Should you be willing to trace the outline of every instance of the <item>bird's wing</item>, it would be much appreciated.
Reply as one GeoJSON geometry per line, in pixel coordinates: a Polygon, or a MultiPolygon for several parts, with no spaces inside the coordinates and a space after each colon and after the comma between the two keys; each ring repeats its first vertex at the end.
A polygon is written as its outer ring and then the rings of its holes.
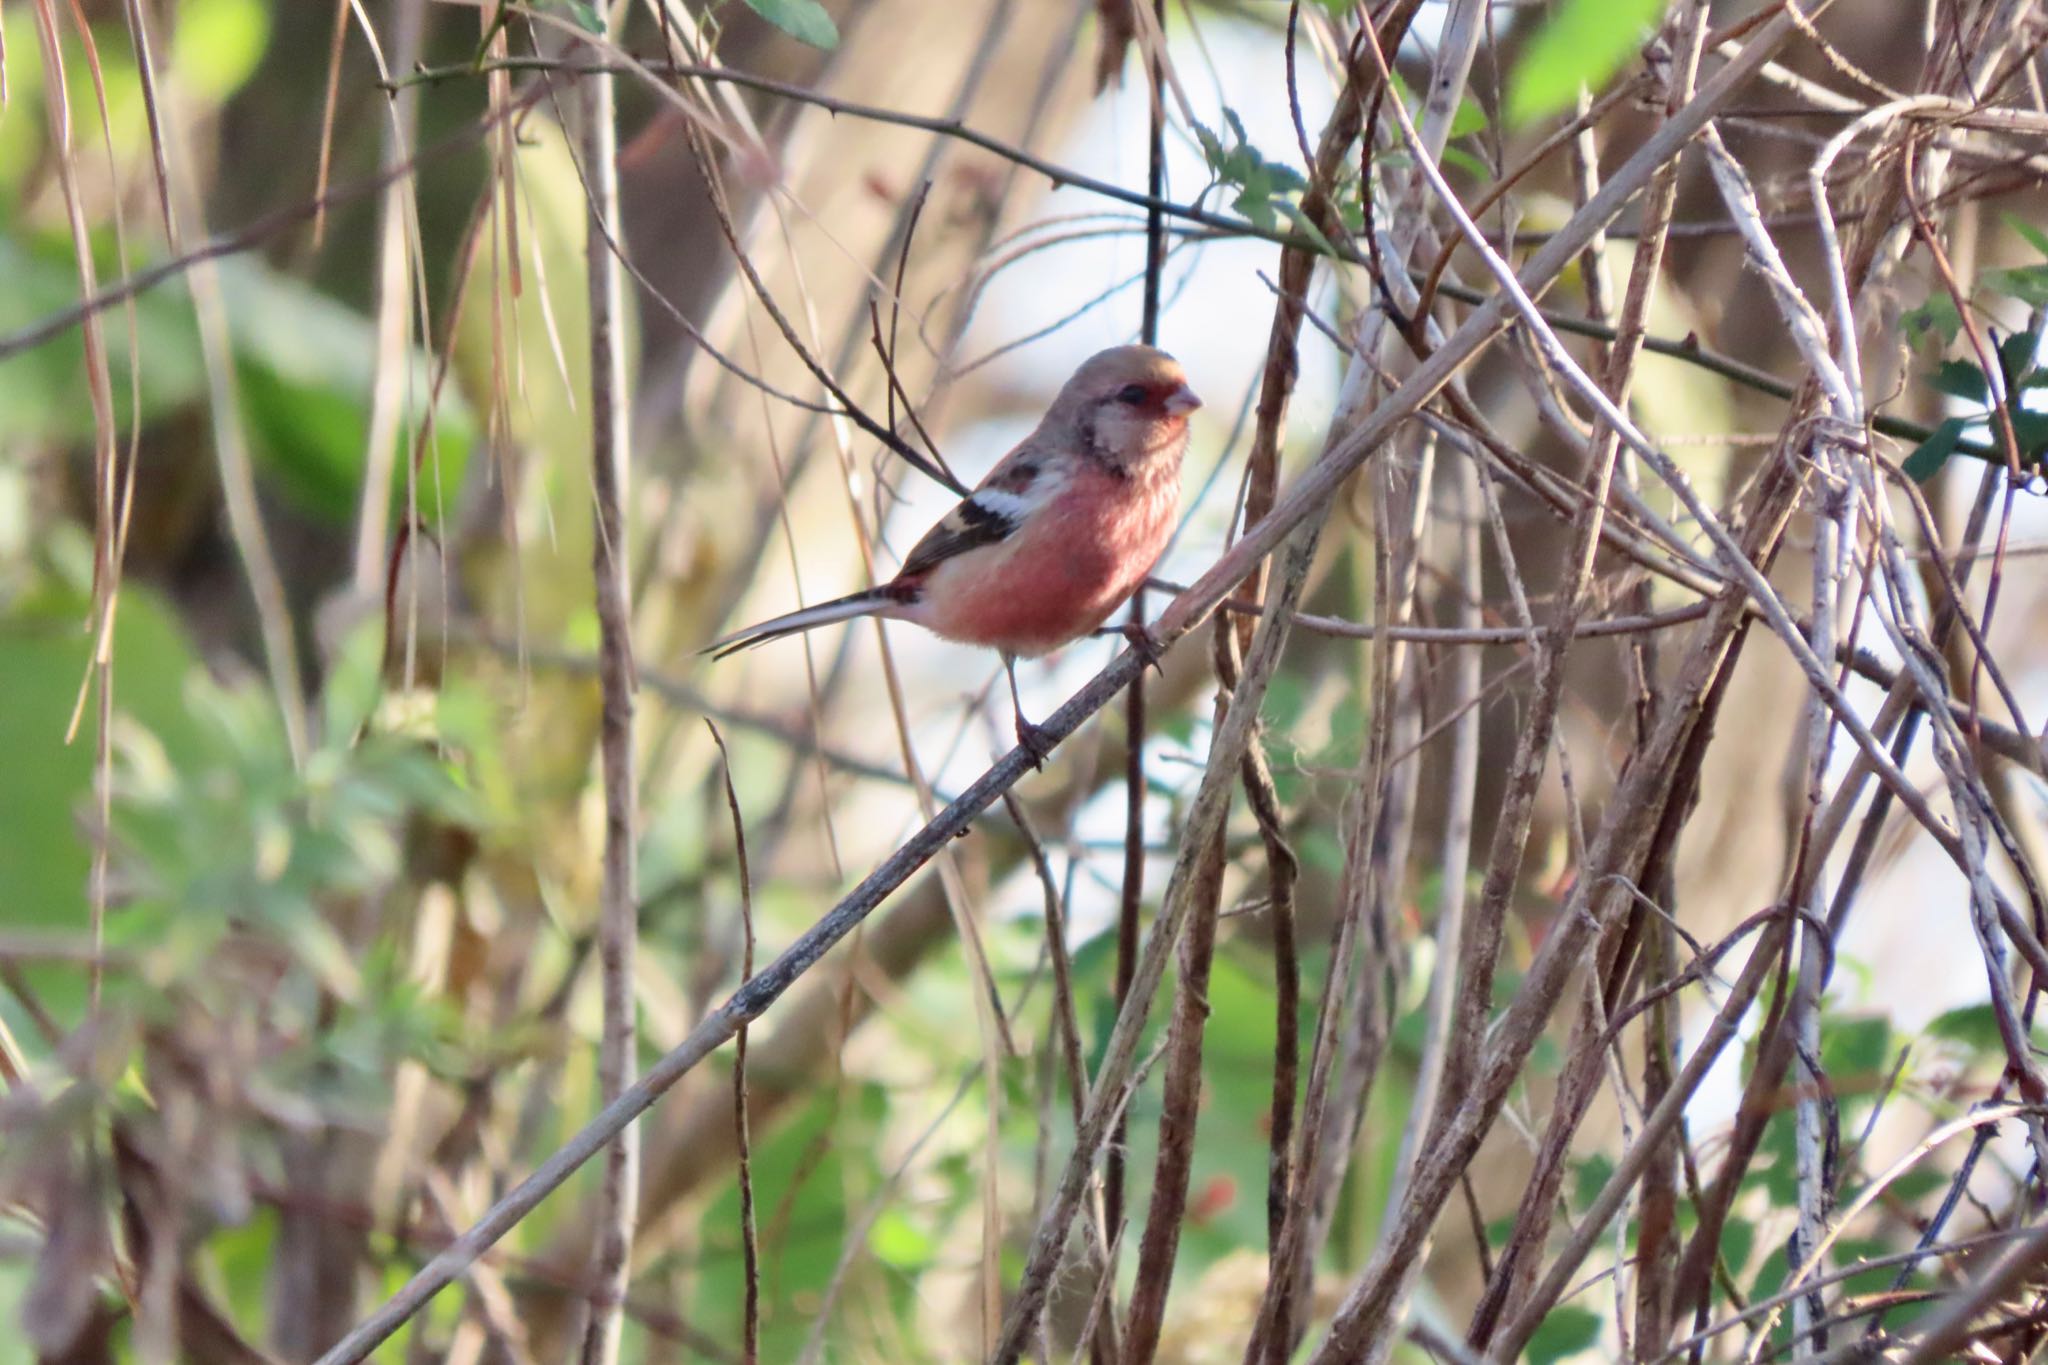
{"type": "Polygon", "coordinates": [[[1049,462],[1029,453],[1027,447],[1020,447],[996,466],[985,480],[912,547],[901,568],[899,578],[911,578],[924,574],[946,560],[969,551],[1002,542],[1055,493],[1063,482],[1049,462]]]}

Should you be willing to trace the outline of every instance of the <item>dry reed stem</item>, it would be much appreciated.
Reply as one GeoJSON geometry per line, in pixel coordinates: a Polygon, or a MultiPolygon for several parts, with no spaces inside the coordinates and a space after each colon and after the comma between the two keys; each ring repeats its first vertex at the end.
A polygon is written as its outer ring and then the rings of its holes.
{"type": "MultiPolygon", "coordinates": [[[[617,134],[612,77],[600,76],[581,82],[578,124],[588,194],[586,255],[590,342],[594,592],[600,632],[601,750],[605,819],[598,944],[605,1013],[598,1066],[601,1094],[614,1103],[633,1081],[637,1037],[634,968],[638,927],[637,848],[638,785],[635,748],[635,678],[625,505],[633,465],[628,440],[622,276],[606,225],[618,222],[617,134]]],[[[623,1128],[606,1147],[593,1273],[598,1288],[582,1338],[582,1365],[612,1365],[617,1360],[637,1215],[640,1143],[637,1128],[623,1128]]]]}

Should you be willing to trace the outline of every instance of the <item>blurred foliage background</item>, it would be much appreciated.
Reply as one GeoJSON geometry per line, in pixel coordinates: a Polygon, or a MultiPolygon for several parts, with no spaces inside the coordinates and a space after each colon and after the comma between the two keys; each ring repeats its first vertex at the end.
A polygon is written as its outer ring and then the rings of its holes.
{"type": "MultiPolygon", "coordinates": [[[[588,37],[593,6],[548,0],[494,26],[492,5],[366,0],[6,0],[0,5],[0,1362],[312,1360],[598,1109],[596,936],[602,805],[584,287],[588,169],[571,135],[572,82],[543,68],[588,37]],[[66,317],[85,288],[146,280],[97,314],[96,335],[66,317]]],[[[764,957],[792,940],[920,822],[907,756],[943,799],[1010,746],[993,658],[893,628],[826,632],[712,665],[695,652],[732,623],[864,585],[950,496],[817,404],[827,398],[783,326],[871,413],[893,412],[871,333],[900,335],[905,393],[971,483],[1033,422],[1064,373],[1137,329],[1144,215],[968,143],[747,85],[653,75],[619,81],[634,480],[630,488],[642,775],[637,990],[644,1058],[658,1056],[739,981],[741,868],[707,719],[720,728],[743,821],[764,957]],[[737,268],[713,204],[729,204],[759,290],[737,268]]],[[[756,1029],[749,1092],[766,1360],[976,1359],[985,1196],[1009,1284],[1073,1131],[1043,922],[1047,886],[1063,900],[1084,1062],[1092,1067],[1115,1015],[1127,718],[1118,706],[1018,790],[1047,861],[997,810],[796,987],[756,1029]],[[978,924],[1015,1044],[992,1074],[970,1023],[977,989],[948,898],[978,924]]],[[[1374,698],[1369,639],[1298,634],[1263,705],[1263,740],[1297,857],[1300,976],[1295,1018],[1276,1018],[1270,852],[1250,811],[1232,817],[1216,961],[1207,985],[1202,1111],[1163,1360],[1237,1360],[1264,1283],[1274,1043],[1284,1029],[1306,1049],[1332,930],[1364,857],[1393,868],[1373,886],[1385,1067],[1365,1084],[1311,1299],[1324,1312],[1374,1247],[1425,1047],[1440,912],[1451,650],[1402,655],[1393,692],[1405,747],[1375,828],[1357,816],[1374,698]]],[[[1142,190],[1151,95],[1121,7],[1058,0],[750,0],[617,6],[612,55],[716,63],[842,101],[953,121],[1091,177],[1142,190]]],[[[1983,970],[1956,906],[1961,881],[1903,818],[1888,826],[1866,911],[1838,942],[1825,1065],[1864,1175],[1965,1109],[2004,1074],[1983,970]]],[[[1332,1],[1168,6],[1170,195],[1274,231],[1305,221],[1292,100],[1314,132],[1340,87],[1353,6],[1332,1]]],[[[739,1360],[744,1283],[728,1052],[669,1092],[647,1119],[626,1360],[739,1360]]],[[[1698,942],[1770,906],[1798,853],[1800,692],[1796,669],[1760,647],[1741,659],[1666,893],[1698,942]]],[[[1184,222],[1173,227],[1161,339],[1206,398],[1162,576],[1188,581],[1234,527],[1278,246],[1184,222]]],[[[1446,166],[1469,201],[1553,127],[1582,85],[1632,79],[1661,5],[1497,5],[1446,166]]],[[[566,1358],[586,1309],[595,1171],[577,1177],[376,1359],[552,1361],[566,1358]]],[[[1597,811],[1626,761],[1638,686],[1626,641],[1574,649],[1558,743],[1514,893],[1500,999],[1549,929],[1597,811]]],[[[1518,1090],[1438,1242],[1423,1311],[1459,1333],[1506,1243],[1565,1056],[1562,1028],[1518,1090]]],[[[1681,357],[1644,360],[1633,407],[1718,505],[1765,463],[1784,403],[1681,357]]],[[[1802,375],[1726,230],[1681,234],[1665,263],[1649,328],[1802,375]]],[[[1191,641],[1148,689],[1137,859],[1149,912],[1213,725],[1209,654],[1191,641]]],[[[1986,174],[1942,205],[1957,270],[2025,338],[2040,266],[2033,190],[1986,174]]],[[[1716,1308],[1769,1296],[1786,1276],[1795,1205],[1789,1109],[1774,1116],[1720,1237],[1716,1308]]],[[[1919,260],[1887,278],[1871,390],[1931,425],[1960,411],[1926,376],[1965,352],[1919,260]]],[[[1529,686],[1528,650],[1489,648],[1476,714],[1475,848],[1485,848],[1529,686]]],[[[1373,620],[1376,484],[1346,487],[1307,608],[1373,620]]],[[[1449,458],[1424,477],[1410,586],[1423,625],[1456,621],[1449,458]]],[[[1917,20],[1842,0],[1825,30],[1849,60],[1904,90],[1927,50],[1917,20]]],[[[1571,525],[1504,484],[1503,542],[1542,612],[1561,576],[1571,525]]],[[[1768,110],[1728,136],[1773,202],[1794,214],[1813,140],[1768,110]]],[[[1831,1267],[1910,1246],[1941,1198],[1955,1150],[1829,1252],[1831,1267]]],[[[2021,694],[2042,699],[2041,575],[2023,556],[1990,631],[2021,694]]],[[[1534,460],[1569,469],[1542,412],[1493,354],[1466,376],[1501,434],[1534,460]]],[[[1319,450],[1346,362],[1328,334],[1305,331],[1285,467],[1319,450]]],[[[1562,1183],[1565,1223],[1590,1205],[1627,1133],[1627,1106],[1594,1105],[1562,1183]]],[[[1555,1309],[1527,1359],[1620,1349],[1613,1295],[1555,1309]]],[[[1574,187],[1561,157],[1520,183],[1497,230],[1538,233],[1569,216],[1574,187]]],[[[1027,675],[1026,706],[1043,713],[1110,657],[1113,641],[1080,643],[1027,675]]],[[[1361,268],[1321,268],[1308,307],[1342,334],[1377,303],[1361,268]]],[[[1993,1227],[2023,1203],[2027,1158],[2002,1137],[1973,1180],[1993,1227]]],[[[1143,1087],[1129,1112],[1125,1211],[1142,1208],[1161,1092],[1143,1087]]],[[[1702,1088],[1689,1139],[1710,1155],[1754,1053],[1702,1088]]],[[[1073,1352],[1090,1306],[1085,1275],[1055,1285],[1048,1340],[1073,1352]]],[[[1399,56],[1410,104],[1445,8],[1431,0],[1399,56]]],[[[1928,486],[1945,527],[1985,464],[1962,458],[1928,486]]],[[[1626,102],[1599,129],[1599,151],[1630,151],[1650,116],[1626,102]]],[[[1482,597],[1489,624],[1512,620],[1500,546],[1489,542],[1482,597]]],[[[1720,216],[1710,182],[1688,162],[1679,219],[1720,216]]],[[[1397,480],[1428,470],[1420,427],[1389,458],[1397,480]]],[[[2038,782],[2010,777],[2018,826],[2040,822],[2038,782]]],[[[1803,582],[1803,522],[1773,573],[1803,582]]],[[[1602,605],[1638,600],[1603,558],[1602,605]]],[[[1833,69],[1811,44],[1785,59],[1819,80],[1833,69]]],[[[1681,1017],[1689,1037],[1715,1002],[1695,990],[1681,1017]]]]}

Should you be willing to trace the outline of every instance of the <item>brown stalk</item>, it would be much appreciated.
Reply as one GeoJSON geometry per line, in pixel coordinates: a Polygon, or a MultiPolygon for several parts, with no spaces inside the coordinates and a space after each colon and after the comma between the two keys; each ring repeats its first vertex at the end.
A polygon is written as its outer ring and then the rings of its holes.
{"type": "MultiPolygon", "coordinates": [[[[350,7],[349,0],[335,0],[333,20],[313,194],[314,200],[324,206],[315,209],[311,229],[313,246],[316,251],[324,241],[326,220],[324,202],[328,193],[334,132],[339,99],[340,79],[350,7]]],[[[167,234],[170,222],[168,193],[166,188],[164,200],[167,234]]],[[[141,0],[129,0],[131,11],[139,6],[141,0]]]]}
{"type": "MultiPolygon", "coordinates": [[[[637,780],[634,744],[635,690],[625,502],[630,487],[631,453],[628,442],[621,274],[606,225],[618,222],[617,130],[612,77],[597,75],[580,83],[579,119],[584,174],[589,185],[586,252],[590,342],[595,607],[600,629],[601,751],[605,810],[599,948],[604,1000],[603,1034],[598,1065],[601,1092],[607,1102],[615,1102],[633,1081],[637,1030],[633,972],[637,935],[637,780]]],[[[629,1282],[639,1183],[639,1133],[631,1127],[621,1130],[606,1147],[593,1278],[599,1287],[581,1341],[583,1365],[610,1365],[618,1359],[622,1305],[629,1282]]]]}
{"type": "MultiPolygon", "coordinates": [[[[419,257],[416,213],[409,179],[402,178],[386,186],[378,202],[375,301],[376,348],[355,549],[355,584],[359,593],[374,593],[384,570],[393,476],[408,395],[414,317],[412,288],[417,287],[418,319],[423,330],[429,317],[423,264],[419,257]]],[[[379,144],[387,164],[408,164],[417,156],[418,98],[391,98],[379,144]]],[[[417,61],[425,30],[425,0],[404,0],[394,7],[389,59],[403,68],[417,61]]],[[[328,127],[323,130],[322,161],[316,183],[316,197],[324,200],[335,85],[341,64],[344,8],[338,11],[330,74],[328,127]]],[[[407,518],[418,523],[418,464],[408,465],[407,518]]],[[[365,32],[380,71],[386,58],[374,34],[365,32]]],[[[324,212],[314,218],[313,235],[316,250],[325,222],[324,212]]],[[[505,102],[493,87],[491,105],[494,110],[505,102]]],[[[511,120],[499,119],[501,135],[510,135],[511,120]]]]}
{"type": "MultiPolygon", "coordinates": [[[[124,310],[130,358],[130,442],[125,482],[120,469],[118,431],[112,415],[111,378],[103,338],[88,330],[85,340],[86,375],[94,416],[94,490],[93,651],[65,737],[68,744],[75,736],[87,697],[98,683],[93,779],[97,818],[93,833],[87,900],[94,949],[103,947],[112,851],[112,733],[114,722],[114,630],[141,437],[141,350],[136,309],[131,301],[124,310]]],[[[53,118],[60,184],[76,251],[81,245],[82,208],[71,155],[67,84],[60,70],[47,77],[52,88],[47,101],[64,105],[65,117],[53,118]]],[[[104,73],[93,31],[78,1],[72,0],[71,13],[92,83],[110,184],[119,182],[104,73]]],[[[130,269],[124,212],[117,196],[111,215],[117,259],[123,274],[130,269]]],[[[97,959],[89,971],[88,1005],[98,1011],[104,982],[97,959]]],[[[93,275],[89,254],[77,257],[83,294],[90,294],[93,275]]],[[[152,97],[151,67],[140,67],[146,102],[152,97]]]]}
{"type": "Polygon", "coordinates": [[[1731,1040],[1778,958],[1785,932],[1784,921],[1774,921],[1673,1085],[1646,1118],[1643,1127],[1570,1237],[1570,1243],[1552,1262],[1542,1284],[1528,1297],[1516,1319],[1501,1331],[1497,1349],[1504,1358],[1516,1359],[1541,1321],[1567,1289],[1578,1265],[1604,1231],[1631,1189],[1681,1122],[1685,1105],[1727,1042],[1731,1040]]]}
{"type": "MultiPolygon", "coordinates": [[[[1268,1285],[1248,1351],[1259,1352],[1261,1333],[1276,1358],[1284,1356],[1294,1338],[1292,1306],[1304,1225],[1289,1239],[1289,1215],[1299,1204],[1297,1184],[1311,1164],[1297,1164],[1294,1151],[1296,1091],[1299,1081],[1299,963],[1295,941],[1292,888],[1298,870],[1279,830],[1277,804],[1257,741],[1248,746],[1241,775],[1266,848],[1273,909],[1276,1033],[1267,1200],[1269,1257],[1268,1285]]],[[[1320,252],[1292,245],[1282,251],[1240,517],[1242,526],[1250,528],[1272,512],[1288,409],[1299,368],[1299,334],[1306,312],[1306,293],[1320,252]]],[[[1298,10],[1290,5],[1285,49],[1291,110],[1309,178],[1300,211],[1327,241],[1342,241],[1346,230],[1336,207],[1336,186],[1365,122],[1366,99],[1381,90],[1381,76],[1364,60],[1355,35],[1335,106],[1311,155],[1294,92],[1294,57],[1298,10]]],[[[1215,652],[1220,666],[1249,647],[1254,622],[1218,620],[1215,652]]],[[[1392,5],[1380,23],[1390,42],[1399,45],[1420,6],[1404,2],[1392,5]]],[[[1239,587],[1237,594],[1255,601],[1264,595],[1266,564],[1261,559],[1239,587]]],[[[1326,1017],[1337,1003],[1325,996],[1326,1017]]]]}
{"type": "MultiPolygon", "coordinates": [[[[1509,1296],[1526,1290],[1535,1270],[1535,1255],[1546,1241],[1571,1137],[1585,1116],[1597,1087],[1599,1049],[1586,1026],[1597,1032],[1604,1021],[1582,1013],[1552,1111],[1552,1119],[1512,1233],[1474,1317],[1469,1340],[1485,1346],[1509,1296]]],[[[1608,394],[1618,404],[1625,403],[1645,331],[1650,294],[1662,266],[1665,236],[1676,198],[1677,162],[1662,167],[1647,192],[1631,272],[1614,341],[1603,356],[1608,394]]],[[[1606,487],[1614,476],[1620,440],[1612,427],[1602,424],[1594,431],[1590,451],[1594,489],[1578,519],[1563,605],[1538,656],[1559,676],[1539,678],[1538,697],[1554,710],[1568,639],[1584,605],[1599,528],[1595,506],[1606,501],[1606,487]]],[[[1667,118],[1692,98],[1707,18],[1706,5],[1694,2],[1667,21],[1676,55],[1664,103],[1667,118]]],[[[1503,903],[1491,899],[1512,889],[1514,865],[1499,888],[1494,885],[1495,862],[1482,895],[1482,925],[1496,935],[1503,903]]],[[[1603,263],[1590,255],[1583,265],[1597,318],[1602,308],[1593,283],[1604,278],[1603,263]]],[[[1484,974],[1473,983],[1481,1001],[1491,995],[1491,961],[1474,963],[1484,974]]],[[[1593,157],[1579,157],[1588,197],[1597,174],[1593,157]]],[[[1543,751],[1518,748],[1515,773],[1523,773],[1524,755],[1540,766],[1543,751]]],[[[1470,1014],[1464,1042],[1468,1058],[1475,1039],[1470,1014]]],[[[1616,1003],[1618,982],[1610,975],[1607,999],[1616,1003]]],[[[1642,1243],[1653,1242],[1646,1216],[1642,1243]]],[[[1641,922],[1639,906],[1631,912],[1631,923],[1641,922]]]]}
{"type": "Polygon", "coordinates": [[[1275,1050],[1270,1117],[1267,1228],[1269,1249],[1280,1241],[1291,1189],[1294,1124],[1300,1078],[1300,968],[1296,934],[1295,891],[1301,864],[1286,837],[1283,813],[1263,744],[1255,742],[1248,746],[1241,773],[1247,804],[1256,821],[1265,854],[1270,906],[1268,916],[1275,967],[1275,1050]]]}
{"type": "MultiPolygon", "coordinates": [[[[1047,957],[1051,964],[1054,995],[1054,1019],[1058,1053],[1066,1074],[1071,1116],[1077,1128],[1083,1119],[1088,1085],[1072,983],[1063,900],[1042,842],[1024,808],[1011,791],[1001,795],[1006,810],[1019,829],[1044,896],[1047,957]]],[[[1085,1335],[1097,1365],[1114,1365],[1125,1358],[1115,1313],[1107,1308],[1114,1286],[1114,1254],[1119,1242],[1111,1240],[1107,1230],[1110,1226],[1101,1201],[1091,1200],[1084,1205],[1090,1269],[1097,1280],[1085,1335]]],[[[1043,1190],[1042,1170],[1036,1187],[1043,1190]]]]}
{"type": "MultiPolygon", "coordinates": [[[[758,1360],[760,1276],[751,1169],[747,1076],[747,1029],[743,1025],[734,1032],[733,1110],[744,1285],[742,1360],[749,1365],[758,1360]]],[[[746,850],[745,829],[732,779],[729,750],[715,725],[707,719],[705,723],[720,753],[723,785],[733,830],[739,886],[742,939],[740,982],[742,986],[753,976],[755,947],[751,879],[746,850]]]]}
{"type": "MultiPolygon", "coordinates": [[[[1166,1069],[1150,1203],[1139,1246],[1136,1275],[1125,1325],[1124,1359],[1134,1365],[1149,1365],[1157,1350],[1182,1226],[1193,1159],[1202,1082],[1202,1048],[1208,1009],[1207,992],[1225,864],[1221,824],[1206,842],[1187,893],[1191,906],[1180,947],[1173,1005],[1166,1041],[1166,1069]]],[[[1219,698],[1219,712],[1229,704],[1219,698]]]]}
{"type": "MultiPolygon", "coordinates": [[[[1144,746],[1147,729],[1147,702],[1142,668],[1127,689],[1125,708],[1124,845],[1119,897],[1113,1002],[1120,1013],[1126,1003],[1135,971],[1144,885],[1144,812],[1146,789],[1144,746]]],[[[1165,185],[1165,82],[1164,57],[1165,0],[1152,0],[1152,41],[1148,43],[1147,196],[1154,201],[1146,210],[1146,252],[1139,337],[1144,344],[1157,346],[1167,244],[1163,208],[1165,185]]],[[[1105,1223],[1120,1238],[1125,1200],[1126,1121],[1120,1118],[1110,1138],[1110,1151],[1105,1164],[1105,1223]]],[[[1156,1340],[1157,1322],[1142,1328],[1138,1300],[1134,1298],[1125,1332],[1136,1330],[1147,1339],[1138,1346],[1139,1359],[1147,1359],[1156,1340]]],[[[1142,583],[1129,602],[1128,621],[1132,631],[1144,631],[1145,593],[1142,583]]],[[[1120,23],[1134,23],[1146,0],[1131,0],[1119,7],[1120,23]]],[[[1105,1319],[1113,1320],[1114,1284],[1104,1286],[1105,1319]]],[[[1148,1221],[1147,1239],[1141,1244],[1141,1267],[1146,1246],[1155,1246],[1148,1221]]]]}

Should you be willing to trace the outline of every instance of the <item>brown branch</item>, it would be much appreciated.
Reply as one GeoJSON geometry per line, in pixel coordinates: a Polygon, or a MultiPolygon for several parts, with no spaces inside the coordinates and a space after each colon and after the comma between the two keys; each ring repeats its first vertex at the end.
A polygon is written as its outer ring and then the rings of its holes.
{"type": "Polygon", "coordinates": [[[1225,865],[1223,833],[1220,823],[1207,841],[1188,893],[1192,905],[1181,947],[1172,1016],[1168,1026],[1166,1069],[1150,1202],[1139,1248],[1136,1275],[1125,1325],[1125,1359],[1133,1365],[1149,1365],[1157,1350],[1182,1227],[1193,1160],[1202,1085],[1202,1052],[1208,1009],[1207,993],[1225,865]]]}

